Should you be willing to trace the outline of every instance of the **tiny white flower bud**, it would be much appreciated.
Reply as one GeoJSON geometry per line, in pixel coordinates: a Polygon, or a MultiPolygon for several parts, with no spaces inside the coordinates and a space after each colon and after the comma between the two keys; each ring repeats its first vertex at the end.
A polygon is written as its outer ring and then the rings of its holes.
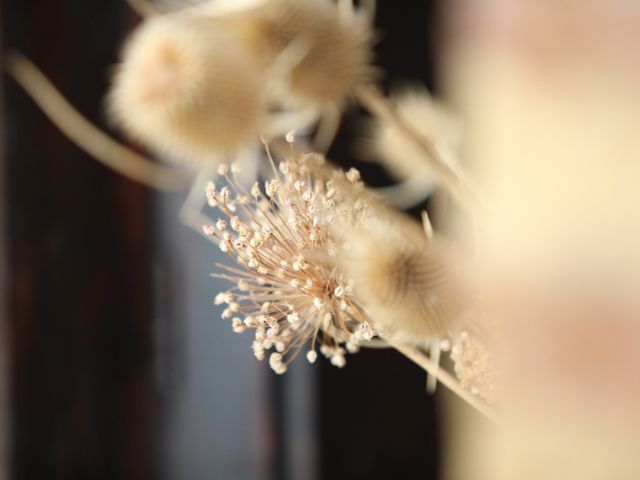
{"type": "Polygon", "coordinates": [[[349,181],[349,182],[353,183],[357,182],[360,178],[360,174],[358,170],[354,168],[352,168],[346,173],[346,177],[349,181]]]}

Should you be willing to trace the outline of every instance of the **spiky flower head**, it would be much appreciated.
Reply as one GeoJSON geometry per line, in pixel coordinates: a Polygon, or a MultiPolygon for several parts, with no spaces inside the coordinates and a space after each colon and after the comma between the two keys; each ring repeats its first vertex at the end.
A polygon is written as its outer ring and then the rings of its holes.
{"type": "Polygon", "coordinates": [[[111,114],[124,131],[150,148],[180,160],[200,163],[215,160],[218,155],[234,151],[256,137],[264,108],[262,81],[259,69],[251,60],[245,48],[219,23],[185,11],[154,17],[144,21],[131,36],[124,49],[108,99],[111,114]]]}
{"type": "Polygon", "coordinates": [[[365,220],[370,214],[366,193],[356,171],[343,172],[330,169],[319,154],[293,156],[281,162],[273,178],[265,182],[263,188],[256,182],[247,193],[234,180],[233,172],[223,165],[218,172],[226,179],[226,185],[219,189],[211,183],[207,188],[209,203],[223,214],[216,224],[205,226],[205,233],[213,237],[223,252],[236,262],[236,266],[218,265],[222,272],[214,275],[232,282],[232,287],[216,296],[215,304],[226,304],[222,317],[231,320],[234,331],[255,330],[253,352],[262,361],[270,350],[269,364],[276,373],[285,373],[288,364],[302,348],[309,347],[307,358],[312,363],[317,358],[316,348],[336,366],[344,366],[346,351],[356,351],[359,340],[370,339],[374,332],[354,298],[352,281],[337,269],[336,255],[345,240],[341,232],[365,220]]]}
{"type": "Polygon", "coordinates": [[[465,295],[461,280],[461,271],[450,251],[450,246],[439,238],[428,238],[418,223],[398,212],[378,210],[376,217],[370,219],[366,226],[358,226],[348,233],[349,241],[345,244],[340,256],[342,268],[353,281],[355,294],[366,312],[376,326],[383,328],[387,337],[400,341],[425,346],[433,339],[445,337],[454,326],[465,305],[465,295]]]}
{"type": "Polygon", "coordinates": [[[328,0],[270,0],[261,2],[253,8],[227,17],[227,21],[251,49],[258,61],[265,65],[270,65],[275,61],[293,64],[291,74],[286,80],[286,96],[322,106],[341,106],[357,86],[371,78],[374,70],[370,67],[373,34],[365,19],[358,15],[341,15],[335,3],[328,0]],[[302,53],[301,59],[279,58],[292,45],[300,47],[295,55],[302,53]]]}

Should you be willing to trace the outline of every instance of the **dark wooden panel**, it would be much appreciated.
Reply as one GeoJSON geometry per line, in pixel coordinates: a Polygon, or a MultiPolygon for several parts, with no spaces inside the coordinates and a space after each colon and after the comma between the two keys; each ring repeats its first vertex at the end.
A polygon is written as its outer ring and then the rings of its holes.
{"type": "MultiPolygon", "coordinates": [[[[4,81],[6,160],[3,165],[7,183],[9,273],[12,441],[15,479],[136,479],[155,478],[156,425],[156,405],[152,374],[151,247],[148,191],[104,169],[66,140],[12,81],[4,81]]],[[[119,27],[129,15],[124,2],[88,2],[84,0],[33,1],[4,0],[2,28],[5,46],[17,48],[34,60],[84,114],[103,125],[101,99],[122,32],[119,27]]]]}
{"type": "MultiPolygon", "coordinates": [[[[8,318],[8,303],[7,299],[8,285],[7,245],[6,234],[6,224],[7,200],[6,190],[7,184],[5,175],[6,167],[5,117],[0,113],[0,479],[6,479],[10,477],[11,466],[9,460],[9,419],[8,402],[9,394],[8,359],[9,355],[8,348],[9,339],[7,338],[8,318]]],[[[4,112],[4,78],[0,74],[0,112],[4,112]]],[[[3,18],[3,6],[0,2],[0,25],[3,18]]],[[[2,51],[2,42],[0,38],[0,51],[2,51]]]]}

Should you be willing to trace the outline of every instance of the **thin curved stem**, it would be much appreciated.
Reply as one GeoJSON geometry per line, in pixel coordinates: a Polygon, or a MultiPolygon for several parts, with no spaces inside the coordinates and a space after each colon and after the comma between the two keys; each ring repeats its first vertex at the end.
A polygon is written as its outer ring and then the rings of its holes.
{"type": "Polygon", "coordinates": [[[327,153],[334,141],[339,130],[342,118],[342,112],[337,107],[331,107],[321,114],[317,130],[311,144],[314,150],[323,154],[327,153]]]}
{"type": "Polygon", "coordinates": [[[186,180],[181,172],[157,164],[111,138],[81,115],[63,96],[34,64],[17,52],[7,54],[5,66],[6,70],[61,131],[73,142],[105,166],[127,177],[150,187],[162,190],[177,190],[185,188],[186,180]]]}
{"type": "Polygon", "coordinates": [[[423,171],[418,170],[412,175],[399,183],[384,187],[372,188],[372,190],[382,196],[392,205],[401,209],[409,209],[426,200],[435,190],[437,181],[431,179],[429,173],[422,175],[423,171]]]}
{"type": "Polygon", "coordinates": [[[395,349],[411,360],[435,378],[468,404],[494,423],[498,423],[498,419],[496,414],[491,408],[478,398],[463,388],[453,376],[437,365],[425,355],[408,345],[398,344],[389,342],[395,349]]]}

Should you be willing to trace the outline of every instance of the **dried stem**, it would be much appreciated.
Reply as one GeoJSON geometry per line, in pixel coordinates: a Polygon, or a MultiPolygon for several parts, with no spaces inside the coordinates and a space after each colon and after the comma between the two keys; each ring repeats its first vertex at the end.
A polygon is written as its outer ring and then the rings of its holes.
{"type": "Polygon", "coordinates": [[[161,8],[152,1],[148,0],[127,0],[127,2],[132,9],[141,17],[144,18],[156,15],[162,14],[163,12],[161,8]]]}
{"type": "Polygon", "coordinates": [[[494,423],[498,423],[497,415],[489,406],[468,391],[461,387],[458,381],[451,375],[433,362],[428,357],[417,350],[407,345],[391,343],[394,348],[426,371],[472,407],[494,423]]]}
{"type": "Polygon", "coordinates": [[[159,165],[116,141],[104,133],[85,118],[67,101],[38,68],[26,58],[17,52],[12,52],[6,56],[5,67],[7,71],[60,130],[71,140],[101,163],[124,176],[156,189],[163,190],[175,190],[184,188],[187,182],[180,172],[159,165]]]}
{"type": "Polygon", "coordinates": [[[453,169],[450,165],[443,161],[432,142],[427,139],[399,114],[396,108],[375,86],[366,85],[359,88],[356,92],[356,96],[361,105],[380,120],[393,126],[399,130],[423,152],[437,178],[447,189],[454,198],[471,213],[477,213],[481,206],[480,201],[461,174],[453,169]]]}

